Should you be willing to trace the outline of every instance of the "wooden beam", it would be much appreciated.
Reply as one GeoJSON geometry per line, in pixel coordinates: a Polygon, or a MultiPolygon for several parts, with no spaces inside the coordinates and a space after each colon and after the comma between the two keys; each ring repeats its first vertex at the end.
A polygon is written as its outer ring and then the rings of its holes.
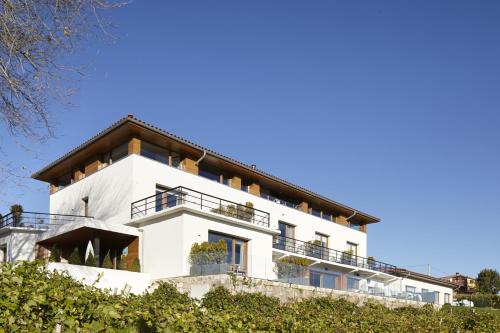
{"type": "Polygon", "coordinates": [[[137,138],[131,138],[128,144],[128,155],[135,154],[140,155],[141,149],[141,140],[137,138]]]}

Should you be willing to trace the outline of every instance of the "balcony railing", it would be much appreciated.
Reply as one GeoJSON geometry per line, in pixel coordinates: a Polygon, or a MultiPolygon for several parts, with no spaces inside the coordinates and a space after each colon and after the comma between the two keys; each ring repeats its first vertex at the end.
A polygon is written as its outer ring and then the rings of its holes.
{"type": "Polygon", "coordinates": [[[11,227],[43,229],[47,229],[50,226],[57,225],[61,225],[67,223],[83,220],[91,217],[82,216],[76,215],[54,214],[43,213],[33,212],[24,212],[20,213],[12,212],[0,218],[0,228],[11,227]]]}
{"type": "Polygon", "coordinates": [[[383,272],[389,272],[392,270],[396,269],[396,266],[388,264],[369,258],[361,257],[353,254],[332,249],[316,244],[313,242],[306,242],[291,238],[280,236],[274,236],[273,248],[277,249],[314,258],[321,259],[326,261],[358,267],[383,272]]]}
{"type": "Polygon", "coordinates": [[[170,190],[164,191],[132,203],[131,206],[131,218],[136,218],[144,216],[170,208],[182,205],[238,219],[250,223],[265,227],[269,227],[270,223],[269,213],[254,208],[249,204],[245,205],[233,202],[184,187],[177,187],[170,190]]]}

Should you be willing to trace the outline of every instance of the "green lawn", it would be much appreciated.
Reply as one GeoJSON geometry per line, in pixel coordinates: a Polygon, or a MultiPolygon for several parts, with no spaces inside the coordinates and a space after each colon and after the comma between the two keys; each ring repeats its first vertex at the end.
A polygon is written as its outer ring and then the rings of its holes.
{"type": "Polygon", "coordinates": [[[498,320],[500,320],[500,309],[486,308],[474,308],[476,311],[481,312],[489,312],[495,315],[498,320]]]}

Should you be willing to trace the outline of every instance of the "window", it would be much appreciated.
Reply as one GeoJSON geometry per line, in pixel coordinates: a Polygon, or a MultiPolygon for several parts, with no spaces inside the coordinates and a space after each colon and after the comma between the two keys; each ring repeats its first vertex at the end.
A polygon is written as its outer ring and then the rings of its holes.
{"type": "Polygon", "coordinates": [[[220,173],[217,169],[209,167],[210,166],[204,165],[200,165],[199,170],[199,176],[218,182],[220,182],[220,173]]]}
{"type": "Polygon", "coordinates": [[[316,287],[320,287],[321,285],[321,275],[320,273],[311,271],[310,274],[310,285],[316,287]]]}
{"type": "Polygon", "coordinates": [[[178,204],[179,198],[174,192],[169,192],[170,189],[167,187],[159,185],[156,186],[155,207],[155,211],[157,212],[167,208],[175,207],[178,204]]]}
{"type": "Polygon", "coordinates": [[[225,186],[226,185],[230,186],[231,184],[231,177],[227,175],[223,175],[222,178],[222,182],[225,186]]]}
{"type": "Polygon", "coordinates": [[[283,222],[279,222],[279,226],[280,234],[282,237],[290,238],[294,238],[295,234],[295,227],[289,224],[283,222]]]}
{"type": "Polygon", "coordinates": [[[164,164],[169,164],[168,159],[168,150],[162,148],[158,146],[142,141],[141,146],[141,156],[142,156],[155,160],[164,164]]]}
{"type": "Polygon", "coordinates": [[[331,274],[317,271],[310,271],[309,276],[310,280],[309,283],[311,286],[324,288],[335,289],[336,287],[336,280],[338,277],[338,275],[331,274]]]}
{"type": "Polygon", "coordinates": [[[71,173],[68,173],[61,177],[57,180],[58,190],[62,189],[71,184],[72,180],[71,173]]]}
{"type": "Polygon", "coordinates": [[[322,218],[326,220],[331,221],[332,219],[332,214],[324,212],[322,214],[322,218]]]}
{"type": "Polygon", "coordinates": [[[361,226],[358,224],[354,224],[350,222],[348,222],[348,224],[349,228],[359,231],[361,230],[361,226]]]}
{"type": "Polygon", "coordinates": [[[450,294],[448,293],[444,293],[444,302],[445,304],[449,304],[451,303],[450,300],[450,294]]]}
{"type": "Polygon", "coordinates": [[[176,168],[180,168],[181,164],[181,158],[179,154],[175,152],[171,152],[170,157],[170,164],[171,166],[176,168]]]}
{"type": "Polygon", "coordinates": [[[311,208],[311,209],[310,213],[315,216],[320,217],[321,217],[321,211],[319,209],[315,208],[311,208]]]}
{"type": "Polygon", "coordinates": [[[246,266],[246,251],[247,241],[233,237],[234,236],[220,234],[212,232],[209,232],[208,239],[209,242],[217,242],[222,240],[226,243],[228,250],[228,254],[226,260],[227,263],[231,265],[237,265],[239,270],[245,270],[246,266]]]}
{"type": "Polygon", "coordinates": [[[250,184],[248,181],[243,181],[242,179],[241,186],[241,190],[245,192],[249,192],[250,184]]]}
{"type": "Polygon", "coordinates": [[[128,155],[128,145],[129,144],[125,143],[123,144],[122,144],[113,149],[112,149],[111,153],[110,164],[113,163],[114,163],[128,155]]]}
{"type": "Polygon", "coordinates": [[[406,286],[405,289],[406,292],[409,293],[416,293],[416,287],[412,286],[406,286]]]}
{"type": "Polygon", "coordinates": [[[355,256],[359,255],[358,254],[358,245],[354,243],[348,242],[347,241],[346,251],[351,254],[355,256]]]}
{"type": "Polygon", "coordinates": [[[347,286],[348,290],[359,290],[359,279],[351,277],[348,277],[347,280],[347,286]]]}
{"type": "Polygon", "coordinates": [[[328,239],[329,237],[325,235],[320,233],[316,233],[315,236],[315,240],[319,242],[319,245],[326,248],[327,246],[328,248],[328,239]]]}

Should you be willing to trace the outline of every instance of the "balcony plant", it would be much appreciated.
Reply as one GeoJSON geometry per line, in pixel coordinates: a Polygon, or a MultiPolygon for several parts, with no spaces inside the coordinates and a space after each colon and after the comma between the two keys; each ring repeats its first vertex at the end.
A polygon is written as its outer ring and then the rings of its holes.
{"type": "Polygon", "coordinates": [[[95,258],[91,252],[88,255],[88,256],[85,262],[85,266],[91,267],[95,267],[96,266],[95,259],[95,258]]]}
{"type": "Polygon", "coordinates": [[[311,260],[304,258],[289,256],[291,257],[286,257],[276,260],[274,270],[279,280],[290,283],[302,284],[306,284],[305,281],[308,269],[307,268],[312,262],[311,260]]]}
{"type": "Polygon", "coordinates": [[[374,257],[373,256],[369,256],[367,259],[368,268],[370,269],[374,269],[375,267],[375,263],[376,261],[374,257]]]}
{"type": "Polygon", "coordinates": [[[222,274],[227,272],[228,266],[226,260],[228,252],[227,245],[223,240],[216,242],[209,242],[195,243],[192,245],[189,257],[189,261],[191,265],[190,274],[195,276],[204,275],[222,274]]]}
{"type": "Polygon", "coordinates": [[[312,257],[319,258],[321,258],[325,256],[326,252],[327,251],[325,247],[323,247],[321,241],[317,240],[311,240],[313,241],[309,241],[304,244],[304,251],[305,255],[312,257]]]}
{"type": "Polygon", "coordinates": [[[113,269],[113,264],[110,255],[110,253],[109,250],[103,260],[102,267],[102,268],[113,269]]]}
{"type": "Polygon", "coordinates": [[[136,257],[132,262],[130,271],[135,272],[141,272],[141,268],[140,261],[138,257],[136,257]]]}
{"type": "Polygon", "coordinates": [[[353,259],[353,254],[352,250],[345,250],[347,251],[343,251],[342,256],[342,262],[343,264],[354,265],[353,263],[354,257],[353,259]]]}
{"type": "Polygon", "coordinates": [[[244,220],[250,222],[254,219],[255,209],[254,211],[254,206],[252,202],[246,202],[243,208],[242,207],[241,218],[244,220]]]}
{"type": "Polygon", "coordinates": [[[12,212],[13,222],[13,226],[16,227],[21,225],[22,217],[23,211],[24,213],[23,206],[19,204],[15,204],[10,207],[11,214],[12,212]]]}

